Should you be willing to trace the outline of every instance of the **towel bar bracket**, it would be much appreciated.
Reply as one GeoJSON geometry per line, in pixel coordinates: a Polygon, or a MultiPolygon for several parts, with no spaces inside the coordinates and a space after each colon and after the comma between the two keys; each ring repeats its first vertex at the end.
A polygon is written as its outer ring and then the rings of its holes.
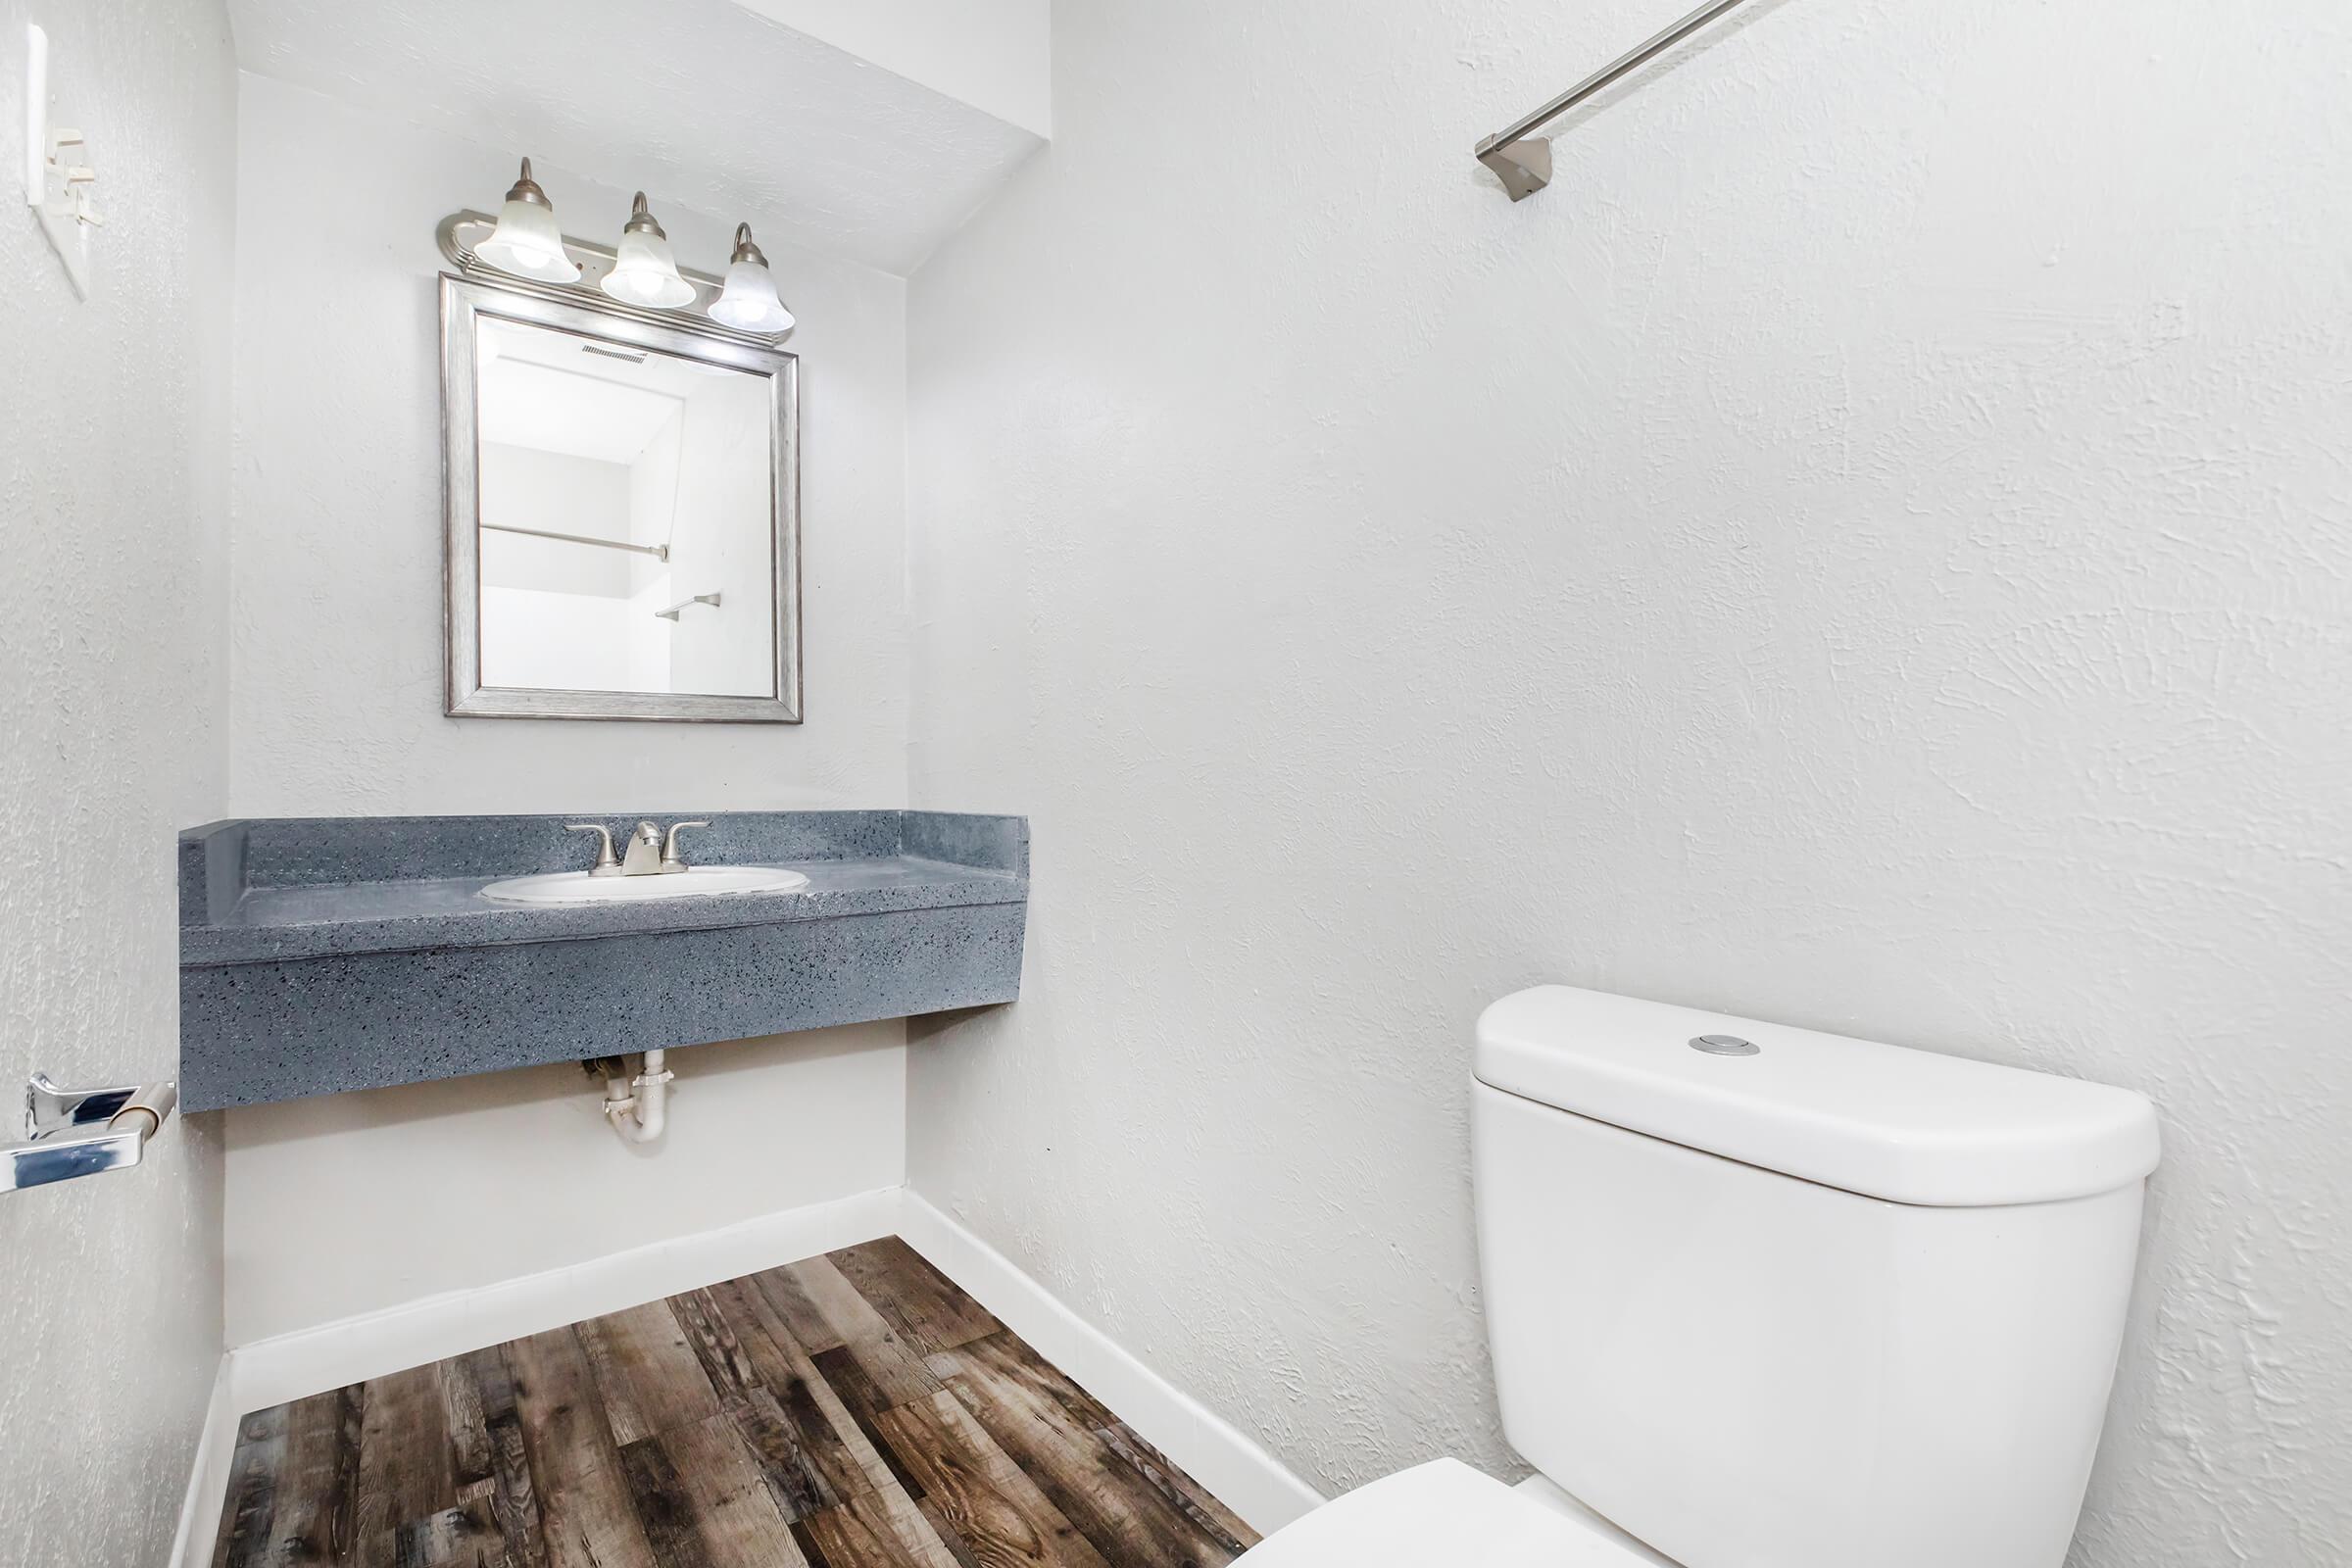
{"type": "Polygon", "coordinates": [[[1552,170],[1550,142],[1546,138],[1532,137],[1510,142],[1482,146],[1476,155],[1479,161],[1497,175],[1513,202],[1521,201],[1545,187],[1550,181],[1552,170]]]}
{"type": "Polygon", "coordinates": [[[1473,155],[1499,177],[1512,202],[1522,201],[1547,185],[1552,174],[1549,142],[1534,133],[1740,6],[1747,0],[1710,0],[1571,87],[1565,92],[1478,144],[1473,155]]]}
{"type": "Polygon", "coordinates": [[[81,1090],[65,1090],[38,1072],[29,1081],[25,1097],[26,1139],[0,1145],[0,1192],[9,1192],[139,1164],[148,1142],[172,1115],[178,1102],[174,1083],[81,1090]]]}

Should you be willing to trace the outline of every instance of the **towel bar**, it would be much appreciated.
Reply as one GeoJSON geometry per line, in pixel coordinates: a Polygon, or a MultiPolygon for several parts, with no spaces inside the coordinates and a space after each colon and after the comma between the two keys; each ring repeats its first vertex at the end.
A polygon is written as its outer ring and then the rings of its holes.
{"type": "Polygon", "coordinates": [[[29,1081],[25,1098],[27,1138],[23,1142],[0,1144],[0,1192],[14,1191],[138,1164],[146,1145],[171,1116],[178,1102],[174,1083],[83,1090],[64,1090],[38,1072],[29,1081]]]}
{"type": "Polygon", "coordinates": [[[1686,38],[1727,15],[1746,0],[1711,0],[1577,83],[1559,96],[1478,144],[1473,155],[1498,176],[1513,203],[1523,200],[1548,185],[1552,171],[1549,142],[1532,133],[1626,76],[1686,38]]]}

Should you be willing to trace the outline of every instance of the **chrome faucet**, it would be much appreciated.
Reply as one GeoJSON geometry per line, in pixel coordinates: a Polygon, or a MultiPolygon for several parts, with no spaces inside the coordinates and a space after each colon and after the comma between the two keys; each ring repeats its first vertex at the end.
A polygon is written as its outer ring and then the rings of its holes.
{"type": "Polygon", "coordinates": [[[684,828],[710,826],[709,820],[688,820],[673,823],[666,834],[652,821],[640,821],[631,832],[625,857],[615,857],[612,834],[602,823],[566,824],[570,831],[595,832],[600,838],[599,854],[590,876],[634,876],[677,873],[690,869],[679,855],[679,835],[684,828]]]}
{"type": "Polygon", "coordinates": [[[663,836],[660,828],[650,821],[640,821],[630,835],[629,844],[622,860],[621,873],[628,876],[659,874],[668,868],[662,863],[663,836]]]}

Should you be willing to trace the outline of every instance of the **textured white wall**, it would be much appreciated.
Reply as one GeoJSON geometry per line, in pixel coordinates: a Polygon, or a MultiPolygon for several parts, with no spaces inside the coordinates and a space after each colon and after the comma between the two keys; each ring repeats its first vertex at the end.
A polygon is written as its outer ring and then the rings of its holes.
{"type": "MultiPolygon", "coordinates": [[[[11,1105],[33,1069],[75,1086],[172,1077],[178,1051],[173,831],[219,811],[224,789],[227,317],[232,257],[234,74],[226,22],[220,4],[92,0],[36,7],[0,0],[0,148],[5,148],[5,209],[0,220],[0,820],[8,824],[9,863],[0,883],[0,1097],[11,1105]],[[93,250],[94,298],[79,304],[20,195],[26,22],[50,31],[55,122],[87,131],[104,227],[93,250]]],[[[0,1340],[10,1348],[10,1374],[0,1382],[0,1565],[161,1563],[167,1554],[220,1349],[220,1154],[210,1117],[169,1127],[139,1169],[0,1199],[0,1340]]]]}
{"type": "Polygon", "coordinates": [[[1055,8],[1055,142],[911,286],[916,802],[1031,812],[1037,868],[1024,1002],[917,1048],[910,1069],[912,1180],[1116,1337],[1331,1489],[1445,1449],[1501,1468],[1475,1288],[1464,1116],[1471,1022],[1483,1002],[1535,980],[1569,981],[2079,1074],[2146,1090],[2168,1118],[2135,1319],[2076,1560],[2085,1568],[2337,1562],[2352,1541],[2351,1061],[2342,1049],[2352,966],[2348,459],[2352,415],[2352,15],[2321,0],[2270,7],[2259,28],[2222,0],[1941,8],[1860,0],[1769,5],[1568,130],[1551,190],[1514,208],[1468,157],[1474,140],[1666,20],[1656,4],[1421,0],[1187,9],[1119,0],[1055,8]]]}
{"type": "MultiPolygon", "coordinates": [[[[904,281],[776,245],[767,252],[802,325],[789,345],[802,356],[806,724],[795,726],[567,723],[443,716],[442,552],[435,224],[458,208],[494,206],[514,176],[513,158],[343,108],[301,89],[250,74],[240,77],[233,590],[231,808],[236,815],[889,807],[904,803],[906,692],[904,281]]],[[[534,163],[567,231],[586,237],[616,235],[630,197],[564,171],[561,148],[547,147],[534,163]]],[[[666,204],[652,198],[682,261],[708,270],[723,263],[733,224],[666,204]]]]}
{"type": "Polygon", "coordinates": [[[904,1181],[905,1026],[889,1021],[674,1053],[668,1134],[658,1145],[625,1146],[605,1127],[600,1088],[570,1063],[227,1112],[226,1337],[236,1346],[425,1297],[498,1283],[904,1181]]]}
{"type": "MultiPolygon", "coordinates": [[[[444,717],[435,223],[451,210],[494,204],[514,175],[511,158],[355,112],[250,74],[241,81],[230,810],[235,815],[894,807],[904,803],[906,706],[904,282],[864,269],[765,246],[801,325],[807,722],[797,727],[457,720],[444,717]]],[[[665,1145],[644,1152],[621,1149],[601,1121],[597,1088],[571,1066],[234,1111],[227,1117],[231,1343],[550,1267],[902,1179],[904,1027],[888,1024],[787,1041],[701,1047],[671,1058],[681,1087],[665,1145]],[[814,1108],[820,1137],[791,1138],[814,1108]]],[[[569,233],[614,234],[629,198],[564,172],[562,148],[543,147],[535,165],[569,233]]],[[[655,208],[688,265],[720,263],[733,225],[660,201],[655,208]]]]}
{"type": "Polygon", "coordinates": [[[489,148],[512,155],[524,149],[628,190],[636,185],[714,216],[750,215],[772,261],[788,227],[818,248],[904,275],[999,189],[1005,175],[1041,144],[1041,133],[917,77],[957,77],[956,93],[1005,75],[996,50],[970,46],[999,18],[1043,12],[1047,0],[860,0],[858,18],[818,0],[499,0],[493,14],[475,0],[228,0],[243,68],[489,148]],[[760,11],[825,12],[828,31],[874,45],[899,65],[881,65],[760,11]]]}

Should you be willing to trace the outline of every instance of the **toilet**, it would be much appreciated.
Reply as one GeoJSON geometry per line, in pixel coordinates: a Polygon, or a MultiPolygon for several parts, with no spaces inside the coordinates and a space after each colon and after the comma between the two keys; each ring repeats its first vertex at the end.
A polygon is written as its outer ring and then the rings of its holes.
{"type": "Polygon", "coordinates": [[[2067,1554],[2102,1425],[2130,1295],[2145,1179],[2159,1157],[2156,1115],[2139,1094],[2072,1079],[1566,987],[1544,986],[1499,1000],[1479,1020],[1472,1091],[1474,1178],[1484,1298],[1504,1437],[1538,1474],[1513,1488],[1449,1458],[1397,1473],[1316,1509],[1242,1556],[1244,1568],[1452,1564],[1512,1568],[2058,1568],[2067,1554]]]}

